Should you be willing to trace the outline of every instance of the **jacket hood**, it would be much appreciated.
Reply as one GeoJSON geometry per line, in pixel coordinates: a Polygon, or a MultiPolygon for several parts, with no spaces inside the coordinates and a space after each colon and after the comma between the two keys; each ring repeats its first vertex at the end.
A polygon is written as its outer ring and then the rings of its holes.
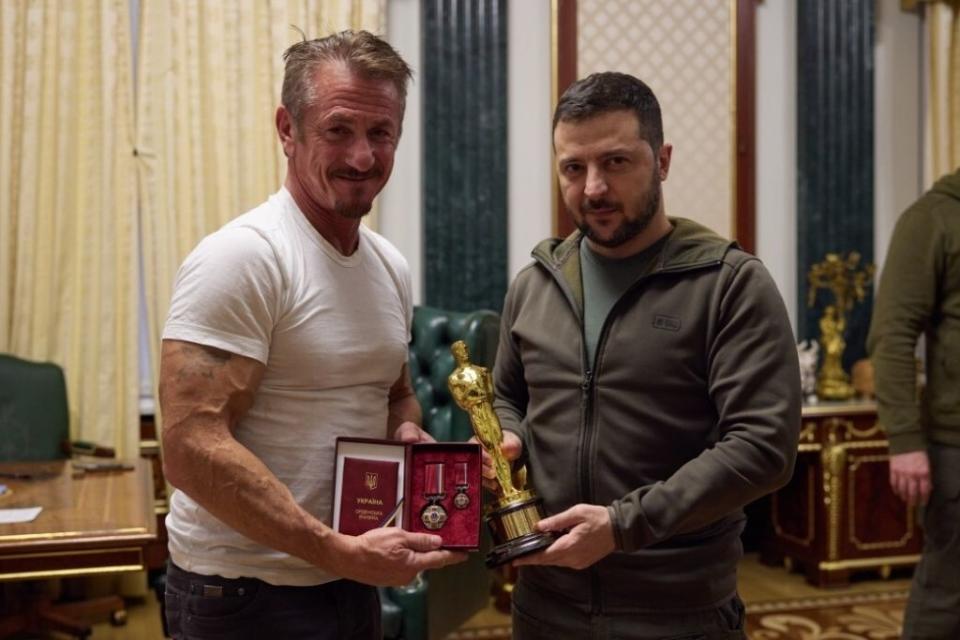
{"type": "Polygon", "coordinates": [[[960,169],[955,172],[944,176],[937,181],[930,191],[941,194],[956,200],[960,200],[960,169]]]}
{"type": "MultiPolygon", "coordinates": [[[[730,249],[738,246],[736,242],[724,239],[708,228],[689,219],[668,217],[674,228],[667,239],[653,272],[680,271],[718,264],[730,249]]],[[[584,236],[578,229],[564,239],[553,238],[542,241],[532,251],[532,257],[559,275],[566,283],[577,300],[582,302],[582,287],[580,279],[579,246],[584,236]]]]}

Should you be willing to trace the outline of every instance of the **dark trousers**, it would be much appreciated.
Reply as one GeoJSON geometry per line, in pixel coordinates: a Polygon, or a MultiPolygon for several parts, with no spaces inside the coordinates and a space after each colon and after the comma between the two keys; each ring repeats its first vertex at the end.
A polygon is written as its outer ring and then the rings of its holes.
{"type": "Polygon", "coordinates": [[[933,489],[927,505],[922,511],[922,522],[924,530],[924,547],[921,561],[916,568],[905,615],[902,639],[909,640],[960,639],[960,447],[932,445],[928,448],[933,489]]]}
{"type": "Polygon", "coordinates": [[[346,580],[339,580],[321,585],[304,587],[275,586],[254,578],[229,579],[218,576],[207,576],[185,571],[170,562],[168,566],[165,598],[166,618],[170,635],[176,640],[262,639],[267,638],[303,640],[381,640],[379,597],[375,588],[346,580]]]}
{"type": "Polygon", "coordinates": [[[521,580],[513,591],[512,608],[513,640],[559,640],[569,638],[584,640],[660,640],[667,639],[700,640],[746,640],[744,605],[738,596],[713,609],[685,612],[664,612],[608,615],[591,615],[553,595],[529,588],[521,580]]]}

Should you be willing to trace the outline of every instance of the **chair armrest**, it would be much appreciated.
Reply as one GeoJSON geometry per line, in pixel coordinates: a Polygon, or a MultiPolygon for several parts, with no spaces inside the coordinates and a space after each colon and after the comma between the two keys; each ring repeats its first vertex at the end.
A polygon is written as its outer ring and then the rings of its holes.
{"type": "Polygon", "coordinates": [[[383,601],[382,609],[385,616],[383,626],[384,638],[408,640],[428,640],[427,615],[427,581],[419,576],[411,584],[401,587],[388,587],[381,590],[381,597],[386,596],[383,601]],[[384,604],[389,601],[392,606],[398,607],[401,613],[399,617],[399,629],[393,630],[396,635],[388,635],[387,621],[388,607],[384,604]]]}
{"type": "Polygon", "coordinates": [[[76,440],[77,441],[66,441],[62,442],[62,450],[67,456],[78,455],[83,455],[106,458],[112,458],[116,457],[116,452],[114,448],[97,445],[96,443],[76,440]]]}

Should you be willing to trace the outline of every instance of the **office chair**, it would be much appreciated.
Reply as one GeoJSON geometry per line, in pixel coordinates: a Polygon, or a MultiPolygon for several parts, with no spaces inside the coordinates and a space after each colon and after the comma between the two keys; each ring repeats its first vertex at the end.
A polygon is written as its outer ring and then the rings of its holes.
{"type": "MultiPolygon", "coordinates": [[[[55,364],[34,362],[7,355],[0,354],[0,461],[37,461],[65,459],[73,448],[69,440],[69,417],[66,386],[62,368],[55,364]]],[[[72,602],[51,602],[49,597],[37,594],[32,600],[24,604],[26,609],[0,620],[0,637],[20,631],[34,632],[57,631],[85,639],[92,633],[91,625],[84,621],[109,615],[112,623],[121,625],[125,620],[125,603],[116,595],[72,602]]],[[[83,450],[108,454],[111,450],[85,446],[83,450]]]]}

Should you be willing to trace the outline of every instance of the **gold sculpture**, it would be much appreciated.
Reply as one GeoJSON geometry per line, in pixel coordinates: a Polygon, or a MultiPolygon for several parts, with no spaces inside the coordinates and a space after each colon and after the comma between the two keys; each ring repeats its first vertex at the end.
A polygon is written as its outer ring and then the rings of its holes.
{"type": "Polygon", "coordinates": [[[497,566],[550,546],[556,538],[552,533],[541,533],[536,530],[536,523],[543,518],[542,500],[530,489],[526,488],[526,470],[522,467],[516,474],[511,474],[510,465],[501,451],[503,436],[501,425],[492,405],[494,397],[492,378],[488,369],[471,363],[467,347],[463,341],[457,341],[451,347],[457,366],[448,378],[448,388],[457,405],[468,414],[473,431],[483,448],[492,457],[496,480],[496,504],[486,512],[485,518],[492,534],[495,545],[485,560],[488,566],[497,566]]]}
{"type": "Polygon", "coordinates": [[[823,354],[823,360],[818,377],[816,391],[819,398],[829,400],[847,400],[855,394],[847,374],[842,367],[842,357],[846,344],[844,338],[848,315],[855,303],[863,300],[866,294],[866,288],[874,275],[875,265],[869,264],[858,270],[861,257],[858,252],[852,251],[843,259],[836,253],[828,253],[823,261],[812,266],[808,273],[808,306],[812,307],[816,300],[817,291],[822,288],[832,291],[834,302],[826,306],[819,322],[821,350],[823,354]]]}

